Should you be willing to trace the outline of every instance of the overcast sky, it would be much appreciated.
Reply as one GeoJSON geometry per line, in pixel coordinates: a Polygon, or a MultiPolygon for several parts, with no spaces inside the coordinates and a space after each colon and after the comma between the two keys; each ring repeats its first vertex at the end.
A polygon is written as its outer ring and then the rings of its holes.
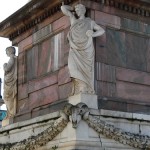
{"type": "MultiPolygon", "coordinates": [[[[9,16],[19,9],[26,4],[29,0],[0,0],[0,22],[1,22],[7,18],[9,16]]],[[[4,75],[3,70],[3,64],[8,61],[8,57],[6,56],[5,51],[6,47],[11,46],[11,42],[7,39],[5,38],[1,38],[0,36],[0,77],[2,80],[3,82],[3,75],[4,77],[3,73],[4,75]]],[[[5,109],[4,105],[2,108],[3,109],[5,109]]]]}

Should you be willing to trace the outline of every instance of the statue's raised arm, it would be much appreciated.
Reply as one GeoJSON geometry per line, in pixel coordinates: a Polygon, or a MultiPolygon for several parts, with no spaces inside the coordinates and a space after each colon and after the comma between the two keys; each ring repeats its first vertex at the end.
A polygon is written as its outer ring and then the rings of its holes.
{"type": "Polygon", "coordinates": [[[76,19],[73,13],[74,8],[68,5],[63,5],[62,4],[61,9],[64,15],[68,16],[69,18],[70,16],[70,21],[72,25],[73,23],[76,19]]]}

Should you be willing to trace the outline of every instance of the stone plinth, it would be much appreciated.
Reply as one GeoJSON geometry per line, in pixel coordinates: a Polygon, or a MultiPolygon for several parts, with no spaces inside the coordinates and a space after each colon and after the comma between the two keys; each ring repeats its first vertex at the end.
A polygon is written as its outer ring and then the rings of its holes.
{"type": "Polygon", "coordinates": [[[68,102],[73,105],[75,105],[81,102],[86,104],[89,108],[98,109],[98,106],[97,95],[91,94],[77,94],[79,95],[75,95],[68,98],[68,102]]]}

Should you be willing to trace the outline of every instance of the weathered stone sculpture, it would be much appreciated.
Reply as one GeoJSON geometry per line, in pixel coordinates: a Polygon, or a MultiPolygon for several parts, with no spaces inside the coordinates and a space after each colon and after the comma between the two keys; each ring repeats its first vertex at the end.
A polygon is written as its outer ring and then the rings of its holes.
{"type": "Polygon", "coordinates": [[[81,93],[85,93],[94,94],[94,58],[95,52],[93,44],[93,38],[102,35],[104,32],[104,30],[92,20],[90,18],[86,18],[85,16],[86,10],[85,6],[81,4],[79,4],[75,6],[75,10],[73,7],[66,5],[61,6],[62,11],[65,15],[70,17],[71,26],[68,34],[68,38],[70,46],[70,49],[68,61],[68,65],[70,74],[73,79],[74,86],[73,95],[81,93]],[[78,18],[75,18],[77,14],[78,18]]]}
{"type": "Polygon", "coordinates": [[[5,105],[6,103],[7,111],[7,118],[5,119],[8,119],[14,116],[16,112],[16,104],[17,88],[17,56],[16,58],[15,53],[16,51],[14,47],[9,47],[7,48],[6,49],[6,53],[8,57],[10,57],[9,61],[3,65],[4,73],[4,96],[3,94],[5,105]]]}

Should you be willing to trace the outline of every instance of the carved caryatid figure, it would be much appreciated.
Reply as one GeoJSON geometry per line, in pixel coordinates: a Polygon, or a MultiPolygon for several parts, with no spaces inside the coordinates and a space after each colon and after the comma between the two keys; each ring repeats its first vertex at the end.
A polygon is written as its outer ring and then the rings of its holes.
{"type": "Polygon", "coordinates": [[[7,118],[13,117],[15,115],[16,111],[16,104],[17,88],[17,56],[16,58],[15,53],[16,51],[14,47],[10,47],[6,48],[6,53],[9,58],[10,56],[10,58],[7,64],[6,62],[3,67],[4,71],[4,94],[3,94],[5,105],[6,103],[7,111],[7,118]]]}
{"type": "Polygon", "coordinates": [[[84,5],[80,4],[78,4],[74,8],[70,6],[66,5],[61,6],[62,11],[65,15],[70,17],[70,21],[71,25],[70,30],[68,34],[68,37],[70,48],[68,60],[68,66],[70,74],[73,79],[74,83],[74,89],[72,94],[85,93],[95,94],[94,93],[94,62],[95,52],[93,44],[93,38],[102,35],[105,31],[98,25],[94,21],[89,18],[85,17],[86,9],[84,5]],[[77,16],[79,17],[77,19],[76,15],[77,16]]]}

